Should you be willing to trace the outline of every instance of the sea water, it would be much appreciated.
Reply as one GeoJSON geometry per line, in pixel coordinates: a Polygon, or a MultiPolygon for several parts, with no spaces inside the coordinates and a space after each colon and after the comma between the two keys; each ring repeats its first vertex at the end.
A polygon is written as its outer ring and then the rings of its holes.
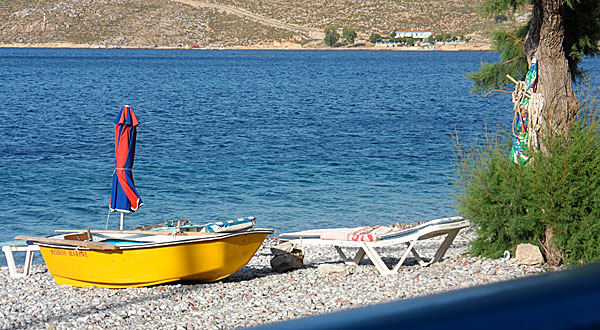
{"type": "MultiPolygon", "coordinates": [[[[278,233],[315,228],[415,222],[456,215],[453,199],[456,138],[467,141],[483,137],[487,128],[509,129],[512,121],[512,105],[509,94],[496,94],[486,97],[469,93],[473,85],[464,75],[478,69],[481,63],[498,61],[497,52],[292,51],[127,50],[53,49],[0,49],[0,242],[21,234],[44,236],[52,234],[54,229],[99,229],[118,229],[119,214],[107,215],[114,167],[114,119],[124,104],[132,107],[140,121],[133,174],[144,204],[137,213],[125,214],[125,227],[159,223],[167,219],[190,219],[197,224],[254,215],[259,227],[273,228],[278,233]]],[[[600,61],[587,58],[583,67],[598,72],[600,61]]]]}

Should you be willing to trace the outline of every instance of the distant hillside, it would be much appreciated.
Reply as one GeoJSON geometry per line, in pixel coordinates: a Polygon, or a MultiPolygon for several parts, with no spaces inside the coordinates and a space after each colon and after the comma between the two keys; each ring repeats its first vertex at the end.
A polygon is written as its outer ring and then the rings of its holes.
{"type": "Polygon", "coordinates": [[[184,47],[217,45],[249,47],[293,42],[306,47],[322,47],[322,30],[331,23],[355,28],[360,37],[367,38],[372,32],[388,36],[394,29],[429,29],[436,34],[449,33],[456,35],[474,34],[484,37],[494,24],[492,19],[485,19],[476,14],[477,8],[483,0],[466,1],[454,0],[310,0],[279,0],[275,1],[255,0],[232,0],[206,1],[184,0],[41,0],[32,2],[27,0],[0,0],[0,44],[44,45],[52,43],[104,47],[184,47]]]}

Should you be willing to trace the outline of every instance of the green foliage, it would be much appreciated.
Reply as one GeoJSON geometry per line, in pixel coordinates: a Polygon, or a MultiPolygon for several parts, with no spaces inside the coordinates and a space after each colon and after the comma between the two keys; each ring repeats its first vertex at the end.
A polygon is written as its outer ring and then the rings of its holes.
{"type": "Polygon", "coordinates": [[[565,28],[565,36],[564,47],[572,74],[574,79],[581,76],[583,72],[579,71],[579,65],[581,58],[585,55],[598,55],[600,51],[598,47],[600,39],[600,1],[596,0],[578,0],[576,1],[567,1],[568,5],[563,16],[565,28]]]}
{"type": "Polygon", "coordinates": [[[497,23],[503,23],[507,21],[508,20],[506,16],[501,14],[494,16],[494,21],[497,23]]]}
{"type": "Polygon", "coordinates": [[[438,35],[429,37],[428,40],[430,39],[434,41],[438,41],[442,42],[449,41],[454,41],[459,40],[459,37],[453,35],[449,33],[445,33],[438,35]]]}
{"type": "Polygon", "coordinates": [[[573,123],[572,132],[567,136],[558,136],[553,138],[551,142],[551,156],[538,153],[531,167],[535,174],[534,182],[544,222],[551,228],[555,234],[557,244],[562,251],[565,263],[569,264],[586,263],[600,259],[600,141],[598,113],[589,107],[582,112],[586,114],[573,123]]]}
{"type": "MultiPolygon", "coordinates": [[[[562,46],[565,52],[573,79],[580,77],[582,73],[579,69],[580,59],[585,55],[598,55],[600,51],[598,45],[600,38],[600,0],[563,0],[566,5],[563,16],[565,38],[562,46]]],[[[466,75],[475,83],[472,92],[479,93],[496,88],[505,88],[509,81],[504,77],[494,75],[507,73],[521,81],[527,71],[523,45],[529,28],[529,24],[523,27],[509,34],[505,32],[497,31],[493,34],[493,48],[502,53],[500,62],[491,64],[483,62],[480,70],[466,75]]],[[[490,17],[497,17],[504,14],[511,9],[513,12],[524,5],[530,4],[529,0],[486,0],[481,8],[483,15],[490,17]]]]}
{"type": "Polygon", "coordinates": [[[433,44],[435,40],[434,36],[432,35],[430,35],[427,40],[429,43],[433,44]]]}
{"type": "Polygon", "coordinates": [[[464,152],[459,148],[458,174],[460,179],[454,182],[460,189],[460,193],[456,195],[460,212],[471,220],[472,224],[477,228],[478,238],[472,242],[472,253],[494,258],[502,257],[503,251],[513,249],[519,242],[529,242],[536,243],[536,238],[543,234],[542,225],[531,218],[532,214],[528,212],[534,203],[532,196],[531,179],[531,173],[529,169],[513,164],[507,155],[510,148],[511,139],[502,139],[499,133],[492,137],[488,137],[483,145],[473,145],[469,150],[464,152]]]}
{"type": "Polygon", "coordinates": [[[546,228],[550,228],[554,234],[554,242],[563,255],[563,263],[570,265],[600,260],[600,143],[599,118],[593,102],[585,107],[579,119],[574,121],[572,129],[567,136],[554,135],[548,143],[551,153],[536,152],[533,156],[533,161],[527,166],[516,165],[509,160],[508,153],[512,139],[506,134],[497,133],[482,144],[475,144],[465,151],[457,144],[458,153],[457,166],[458,178],[455,182],[458,192],[456,196],[457,206],[461,213],[470,219],[477,229],[478,237],[472,244],[472,253],[493,258],[500,257],[504,250],[514,249],[518,243],[528,242],[543,247],[546,242],[546,228]]]}
{"type": "Polygon", "coordinates": [[[353,44],[357,36],[357,35],[354,28],[348,27],[344,27],[342,31],[342,36],[345,41],[349,44],[353,44]]]}
{"type": "Polygon", "coordinates": [[[475,72],[468,73],[467,77],[473,81],[474,87],[471,92],[476,93],[480,93],[490,89],[501,89],[506,87],[511,82],[506,76],[507,73],[516,79],[523,79],[528,70],[527,60],[524,53],[524,42],[528,29],[528,24],[515,30],[511,33],[501,30],[497,30],[493,32],[493,48],[501,53],[499,62],[492,63],[482,62],[480,70],[475,72]]]}
{"type": "Polygon", "coordinates": [[[381,39],[381,35],[380,35],[376,33],[372,33],[369,39],[369,42],[374,43],[375,43],[379,40],[381,39]]]}
{"type": "Polygon", "coordinates": [[[325,33],[324,41],[327,46],[332,47],[336,44],[339,39],[339,35],[337,32],[337,26],[335,25],[329,25],[331,26],[326,27],[324,31],[325,33]]]}
{"type": "Polygon", "coordinates": [[[330,33],[337,33],[338,26],[334,24],[335,25],[331,25],[327,26],[324,30],[325,34],[330,33]]]}
{"type": "Polygon", "coordinates": [[[484,16],[491,17],[496,15],[494,14],[500,14],[510,10],[515,11],[521,6],[529,4],[531,0],[486,0],[481,7],[481,12],[484,16]]]}

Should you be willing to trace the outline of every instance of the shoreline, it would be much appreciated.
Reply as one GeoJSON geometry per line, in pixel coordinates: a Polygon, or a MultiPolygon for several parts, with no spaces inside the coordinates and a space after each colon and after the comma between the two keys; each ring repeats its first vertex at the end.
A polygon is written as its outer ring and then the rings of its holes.
{"type": "Polygon", "coordinates": [[[111,46],[91,44],[77,44],[65,42],[51,42],[49,43],[23,44],[15,43],[8,44],[0,43],[0,48],[31,49],[126,49],[130,50],[141,49],[170,50],[178,49],[183,50],[313,50],[336,51],[394,51],[413,52],[417,51],[430,52],[480,51],[492,51],[491,45],[484,43],[458,44],[450,44],[440,45],[433,49],[415,46],[411,47],[386,47],[370,46],[336,47],[303,47],[302,45],[293,43],[276,43],[264,45],[242,46],[223,47],[211,46],[202,47],[186,46],[177,47],[161,46],[111,46]]]}
{"type": "MultiPolygon", "coordinates": [[[[271,255],[270,247],[278,244],[278,238],[268,238],[248,264],[239,271],[226,279],[211,283],[174,283],[148,287],[120,289],[84,288],[57,285],[43,264],[35,264],[30,278],[8,279],[8,270],[0,269],[0,299],[5,302],[0,312],[0,328],[46,328],[69,329],[78,328],[185,329],[235,329],[394,301],[488,284],[546,272],[542,266],[521,266],[510,260],[473,257],[466,254],[470,240],[475,236],[472,230],[461,230],[443,260],[424,268],[413,258],[408,258],[397,274],[382,277],[367,258],[358,266],[346,266],[340,261],[336,251],[331,247],[304,247],[304,268],[284,273],[275,273],[270,266],[271,255]],[[318,266],[323,264],[336,264],[347,269],[347,275],[325,275],[318,266]]],[[[432,256],[442,241],[441,237],[418,242],[417,249],[422,256],[432,256]]],[[[388,248],[385,255],[399,256],[402,249],[388,248]]]]}

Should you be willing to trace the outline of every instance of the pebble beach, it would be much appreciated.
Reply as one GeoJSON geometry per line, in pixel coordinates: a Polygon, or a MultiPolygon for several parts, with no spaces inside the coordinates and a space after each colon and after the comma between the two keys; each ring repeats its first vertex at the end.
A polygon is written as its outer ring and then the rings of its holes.
{"type": "MultiPolygon", "coordinates": [[[[459,234],[441,262],[422,268],[414,258],[409,258],[397,274],[382,277],[366,257],[359,266],[345,266],[345,275],[326,274],[320,265],[329,264],[343,265],[333,247],[301,247],[305,254],[304,268],[284,273],[273,272],[270,265],[272,254],[270,248],[280,243],[277,238],[268,238],[249,263],[232,276],[214,283],[175,283],[151,287],[122,289],[84,288],[57,285],[43,263],[34,265],[31,277],[11,279],[5,267],[0,272],[0,329],[102,329],[117,328],[140,329],[236,329],[405,299],[514,279],[544,272],[542,266],[518,266],[513,259],[487,259],[468,255],[469,241],[475,236],[472,230],[462,230],[459,234]]],[[[419,242],[416,249],[423,257],[433,255],[442,240],[435,238],[419,242]]],[[[383,256],[392,256],[386,262],[397,261],[402,249],[388,248],[382,251],[383,256]]],[[[36,252],[38,263],[41,256],[36,252]]]]}

